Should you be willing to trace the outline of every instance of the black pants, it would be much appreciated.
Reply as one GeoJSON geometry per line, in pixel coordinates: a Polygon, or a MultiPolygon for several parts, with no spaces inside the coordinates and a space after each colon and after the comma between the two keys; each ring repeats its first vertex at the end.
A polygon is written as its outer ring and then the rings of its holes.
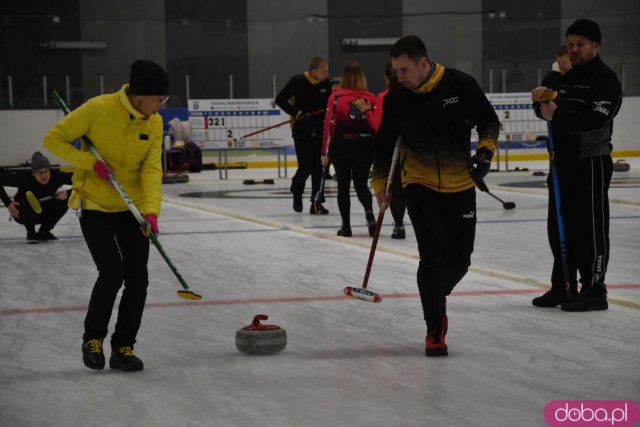
{"type": "Polygon", "coordinates": [[[148,280],[147,264],[149,255],[149,241],[142,233],[139,225],[130,212],[107,213],[98,211],[84,210],[80,222],[82,233],[98,270],[98,277],[94,286],[84,324],[85,330],[83,340],[106,338],[107,328],[118,291],[124,282],[124,290],[121,298],[115,330],[111,338],[111,347],[133,346],[140,326],[146,299],[148,280]]]}
{"type": "MultiPolygon", "coordinates": [[[[610,155],[590,158],[579,159],[569,167],[558,166],[558,180],[560,185],[561,209],[563,215],[569,270],[569,280],[572,285],[577,286],[577,273],[579,272],[583,289],[594,288],[601,292],[606,292],[605,278],[609,257],[609,205],[608,194],[613,168],[613,163],[610,155]]],[[[549,196],[547,230],[550,245],[554,259],[551,281],[553,291],[564,292],[564,278],[554,190],[550,174],[548,178],[549,196]]]]}
{"type": "Polygon", "coordinates": [[[350,226],[350,187],[352,178],[358,199],[365,211],[372,211],[372,195],[368,185],[368,178],[372,162],[372,142],[371,138],[362,138],[357,140],[336,140],[331,149],[331,160],[333,164],[337,175],[338,187],[337,200],[343,226],[350,226]]]}
{"type": "Polygon", "coordinates": [[[438,192],[417,184],[410,184],[404,189],[408,211],[416,235],[420,257],[417,279],[424,315],[428,330],[438,334],[441,330],[445,299],[468,270],[474,245],[476,221],[476,213],[475,188],[455,193],[446,193],[438,192]]]}
{"type": "Polygon", "coordinates": [[[68,210],[67,200],[61,200],[53,199],[41,203],[42,212],[38,214],[34,211],[28,203],[21,203],[19,207],[19,218],[15,219],[17,223],[24,225],[28,232],[35,232],[35,227],[37,224],[41,224],[40,229],[42,231],[49,231],[53,229],[58,222],[68,210]]]}
{"type": "Polygon", "coordinates": [[[394,177],[391,186],[391,199],[389,207],[395,224],[398,225],[402,225],[404,221],[404,217],[406,208],[406,205],[403,187],[402,187],[400,171],[401,168],[398,166],[395,170],[394,177]]]}
{"type": "Polygon", "coordinates": [[[307,178],[311,175],[312,186],[311,201],[314,201],[315,195],[319,191],[322,172],[322,165],[320,160],[322,145],[322,133],[316,132],[312,134],[298,134],[294,139],[294,143],[298,165],[296,172],[293,177],[290,189],[291,193],[301,195],[304,191],[307,178]]]}

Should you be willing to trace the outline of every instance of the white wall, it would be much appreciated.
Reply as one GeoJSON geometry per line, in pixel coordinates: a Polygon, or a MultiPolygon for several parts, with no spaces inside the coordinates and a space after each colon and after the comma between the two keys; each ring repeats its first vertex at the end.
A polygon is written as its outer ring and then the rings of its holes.
{"type": "Polygon", "coordinates": [[[13,166],[24,163],[31,158],[32,154],[36,151],[40,151],[48,157],[53,164],[61,163],[59,159],[45,150],[42,144],[43,137],[53,125],[62,118],[63,113],[57,110],[50,109],[48,110],[4,110],[0,111],[0,128],[2,131],[0,134],[0,166],[13,166]]]}
{"type": "MultiPolygon", "coordinates": [[[[43,148],[42,140],[49,128],[62,118],[62,113],[56,110],[0,110],[0,128],[2,132],[0,136],[0,166],[11,166],[26,162],[35,151],[41,151],[55,164],[61,162],[58,158],[43,148]]],[[[635,151],[634,155],[640,156],[640,108],[640,97],[625,97],[619,115],[615,118],[613,141],[614,151],[635,151]]]]}

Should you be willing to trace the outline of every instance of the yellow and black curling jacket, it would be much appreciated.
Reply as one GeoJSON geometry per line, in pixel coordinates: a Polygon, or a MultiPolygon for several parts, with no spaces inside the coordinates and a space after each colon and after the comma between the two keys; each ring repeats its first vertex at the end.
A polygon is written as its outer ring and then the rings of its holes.
{"type": "Polygon", "coordinates": [[[83,141],[80,151],[71,144],[74,140],[84,135],[88,136],[137,208],[145,215],[160,215],[162,192],[162,166],[161,162],[163,129],[162,118],[158,113],[147,118],[132,106],[127,95],[128,85],[124,85],[118,92],[94,97],[77,108],[50,129],[43,141],[45,148],[76,167],[72,179],[73,191],[68,203],[71,208],[77,209],[80,202],[84,209],[106,212],[120,212],[128,209],[123,199],[110,183],[97,176],[93,171],[96,159],[83,141]]]}
{"type": "Polygon", "coordinates": [[[435,68],[426,82],[416,90],[410,90],[398,84],[393,85],[384,100],[382,120],[375,142],[372,186],[376,194],[385,189],[393,151],[397,137],[401,135],[400,165],[403,188],[413,183],[422,185],[439,192],[460,192],[473,187],[474,183],[469,174],[468,167],[471,146],[470,141],[472,128],[476,128],[479,136],[478,149],[483,148],[495,153],[500,126],[497,115],[484,93],[473,78],[467,74],[432,62],[431,66],[435,68]]]}
{"type": "Polygon", "coordinates": [[[321,81],[313,78],[308,71],[302,74],[293,76],[276,96],[275,103],[284,111],[291,116],[292,129],[294,137],[301,134],[308,134],[313,132],[319,139],[322,133],[323,120],[328,98],[331,92],[331,86],[328,79],[321,81]]]}

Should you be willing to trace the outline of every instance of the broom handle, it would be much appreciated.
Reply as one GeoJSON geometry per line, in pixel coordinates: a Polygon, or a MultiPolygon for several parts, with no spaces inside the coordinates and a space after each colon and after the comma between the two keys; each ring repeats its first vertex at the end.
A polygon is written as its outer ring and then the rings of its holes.
{"type": "MultiPolygon", "coordinates": [[[[109,171],[109,180],[126,204],[129,210],[133,215],[142,228],[146,229],[147,223],[129,197],[122,186],[113,174],[109,171]]],[[[180,283],[185,290],[189,290],[189,287],[173,263],[164,250],[155,233],[150,232],[149,237],[180,283]]],[[[82,139],[88,147],[91,153],[100,161],[104,163],[103,159],[88,136],[83,135],[82,139]]],[[[55,90],[52,95],[55,101],[66,115],[71,112],[55,90]]]]}
{"type": "MultiPolygon", "coordinates": [[[[370,274],[381,229],[385,211],[386,211],[386,207],[380,210],[377,219],[376,228],[373,239],[365,274],[363,281],[362,288],[365,289],[367,288],[369,276],[370,274]]],[[[401,139],[398,135],[394,149],[385,192],[388,200],[390,203],[390,190],[399,156],[399,150],[401,139]]]]}

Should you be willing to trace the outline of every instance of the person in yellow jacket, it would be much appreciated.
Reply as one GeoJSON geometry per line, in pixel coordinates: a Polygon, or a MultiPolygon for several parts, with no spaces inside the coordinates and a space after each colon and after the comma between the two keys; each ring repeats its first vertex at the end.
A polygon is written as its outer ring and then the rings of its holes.
{"type": "Polygon", "coordinates": [[[169,81],[166,71],[158,64],[144,59],[132,62],[129,82],[117,92],[94,97],[73,111],[51,128],[44,139],[44,146],[57,156],[75,166],[72,182],[73,191],[68,203],[71,208],[79,210],[81,231],[98,271],[98,277],[94,285],[85,321],[82,348],[84,365],[92,369],[104,369],[105,359],[102,347],[113,307],[119,289],[124,284],[115,330],[111,338],[112,353],[109,362],[111,368],[126,371],[143,370],[143,362],[133,354],[133,350],[145,305],[148,282],[149,232],[159,233],[157,219],[160,214],[162,169],[161,162],[163,125],[159,112],[168,99],[169,81]],[[109,172],[116,176],[130,198],[147,221],[147,229],[143,231],[123,200],[108,180],[109,172]],[[95,158],[84,143],[78,151],[71,142],[84,135],[89,137],[104,160],[104,164],[95,158]]]}
{"type": "Polygon", "coordinates": [[[416,36],[410,35],[399,39],[389,51],[391,62],[399,84],[391,86],[384,100],[382,119],[374,146],[373,173],[372,185],[381,210],[390,204],[385,191],[392,155],[397,138],[401,135],[400,172],[407,208],[417,240],[420,257],[417,279],[427,330],[425,341],[426,356],[446,356],[449,352],[444,339],[448,328],[448,318],[446,312],[446,298],[467,272],[474,246],[476,219],[475,181],[481,180],[489,171],[493,154],[496,150],[500,124],[493,108],[473,77],[456,69],[448,68],[429,59],[425,44],[416,36]],[[475,155],[471,155],[471,131],[475,127],[479,137],[475,155]]]}

